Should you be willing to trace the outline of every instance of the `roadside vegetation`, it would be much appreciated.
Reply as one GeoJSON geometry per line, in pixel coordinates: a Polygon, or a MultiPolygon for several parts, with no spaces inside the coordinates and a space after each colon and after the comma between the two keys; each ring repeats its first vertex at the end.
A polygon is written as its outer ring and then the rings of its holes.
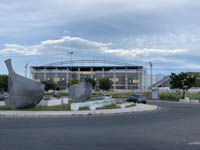
{"type": "MultiPolygon", "coordinates": [[[[183,93],[181,92],[160,92],[159,95],[160,100],[175,101],[179,101],[179,99],[182,99],[183,93]]],[[[111,92],[107,92],[110,96],[111,94],[113,98],[122,99],[122,100],[126,100],[130,95],[140,93],[138,92],[127,92],[121,93],[111,92]]],[[[185,96],[190,98],[191,99],[195,99],[200,100],[200,93],[191,93],[187,92],[185,95],[185,96]]],[[[146,91],[141,93],[144,94],[146,96],[147,100],[151,100],[151,93],[150,91],[146,91]]],[[[92,95],[93,99],[97,98],[101,93],[102,92],[93,92],[92,95]]],[[[50,94],[48,97],[48,95],[44,97],[44,100],[49,100],[51,99],[50,94]]],[[[68,93],[63,93],[60,95],[68,96],[68,93]]]]}
{"type": "Polygon", "coordinates": [[[0,75],[0,92],[7,92],[8,90],[8,75],[0,75]]]}
{"type": "MultiPolygon", "coordinates": [[[[55,106],[37,106],[30,108],[22,109],[17,110],[19,111],[70,111],[70,109],[71,103],[78,102],[82,102],[84,101],[70,100],[68,104],[66,104],[55,106]]],[[[4,106],[0,106],[0,110],[13,110],[9,108],[10,107],[4,106]]]]}
{"type": "Polygon", "coordinates": [[[173,73],[172,73],[170,77],[171,79],[170,83],[171,87],[169,88],[174,89],[181,89],[183,93],[182,96],[183,100],[184,99],[186,94],[189,89],[195,86],[197,81],[196,82],[196,77],[190,74],[182,72],[182,73],[177,74],[173,73]]]}
{"type": "MultiPolygon", "coordinates": [[[[179,92],[162,92],[158,95],[160,95],[159,98],[160,96],[160,100],[165,100],[176,101],[180,101],[178,100],[182,99],[183,93],[179,92]]],[[[191,98],[189,99],[200,100],[200,93],[186,93],[185,96],[191,98]]]]}
{"type": "Polygon", "coordinates": [[[101,108],[97,108],[97,110],[104,109],[115,109],[120,108],[116,105],[118,104],[110,104],[112,105],[105,106],[101,108]]]}
{"type": "Polygon", "coordinates": [[[136,106],[136,104],[133,104],[126,106],[126,108],[132,107],[136,106]]]}
{"type": "MultiPolygon", "coordinates": [[[[77,101],[79,100],[70,100],[68,104],[66,104],[55,106],[36,106],[32,108],[20,109],[17,111],[70,111],[70,109],[71,103],[86,102],[82,100],[77,101]]],[[[123,102],[124,101],[119,101],[115,104],[113,104],[100,108],[98,108],[98,110],[101,109],[113,109],[120,108],[116,105],[118,104],[122,104],[123,102]]],[[[9,108],[10,107],[4,106],[0,106],[0,110],[13,110],[9,108]]],[[[89,107],[82,107],[78,110],[89,110],[89,107]]]]}

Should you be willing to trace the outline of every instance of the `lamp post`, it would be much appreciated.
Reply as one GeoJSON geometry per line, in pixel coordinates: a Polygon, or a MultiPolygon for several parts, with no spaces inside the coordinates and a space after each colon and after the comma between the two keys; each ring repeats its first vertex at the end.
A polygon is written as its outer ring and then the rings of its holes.
{"type": "Polygon", "coordinates": [[[151,71],[151,90],[152,88],[152,69],[153,65],[152,62],[149,62],[150,67],[151,71]]]}
{"type": "Polygon", "coordinates": [[[152,62],[149,62],[149,63],[151,70],[151,99],[153,97],[152,94],[153,94],[152,87],[152,69],[153,65],[152,62]]]}
{"type": "Polygon", "coordinates": [[[70,69],[71,73],[70,85],[71,87],[72,74],[72,67],[73,63],[72,65],[72,57],[74,53],[73,51],[70,51],[67,53],[71,55],[71,58],[70,56],[71,59],[70,59],[71,63],[70,69]]]}
{"type": "Polygon", "coordinates": [[[27,71],[28,63],[26,63],[25,68],[25,77],[27,77],[27,71]]]}

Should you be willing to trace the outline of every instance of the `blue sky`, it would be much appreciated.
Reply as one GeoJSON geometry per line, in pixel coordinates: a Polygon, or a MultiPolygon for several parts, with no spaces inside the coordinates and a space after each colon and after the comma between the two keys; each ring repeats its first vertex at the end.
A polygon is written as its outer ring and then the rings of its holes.
{"type": "Polygon", "coordinates": [[[200,71],[199,59],[200,55],[200,2],[196,0],[103,0],[56,0],[52,1],[46,0],[18,0],[14,1],[0,0],[0,22],[1,26],[0,31],[0,74],[7,73],[4,62],[8,58],[12,58],[14,67],[17,73],[24,74],[24,67],[27,62],[30,65],[42,65],[59,61],[69,60],[71,56],[67,55],[67,51],[74,51],[73,59],[102,59],[126,62],[136,65],[142,65],[148,68],[148,62],[152,61],[154,65],[154,71],[166,74],[171,72],[192,71],[200,71]]]}

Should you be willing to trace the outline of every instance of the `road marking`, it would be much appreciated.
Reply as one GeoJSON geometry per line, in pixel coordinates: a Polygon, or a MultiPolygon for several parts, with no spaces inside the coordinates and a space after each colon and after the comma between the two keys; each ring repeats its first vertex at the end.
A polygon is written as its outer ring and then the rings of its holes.
{"type": "Polygon", "coordinates": [[[200,141],[197,141],[189,143],[191,145],[200,145],[200,141]]]}

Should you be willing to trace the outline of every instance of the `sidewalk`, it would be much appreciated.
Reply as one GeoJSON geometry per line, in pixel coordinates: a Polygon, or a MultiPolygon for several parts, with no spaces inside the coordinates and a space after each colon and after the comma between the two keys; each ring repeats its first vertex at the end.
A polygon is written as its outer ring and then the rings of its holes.
{"type": "Polygon", "coordinates": [[[113,109],[95,110],[94,111],[90,110],[78,111],[14,111],[16,110],[10,111],[0,111],[0,117],[49,117],[66,116],[72,116],[89,115],[96,115],[113,114],[124,113],[137,112],[150,111],[154,110],[158,108],[156,105],[142,104],[136,104],[136,106],[134,107],[127,108],[113,109]]]}

